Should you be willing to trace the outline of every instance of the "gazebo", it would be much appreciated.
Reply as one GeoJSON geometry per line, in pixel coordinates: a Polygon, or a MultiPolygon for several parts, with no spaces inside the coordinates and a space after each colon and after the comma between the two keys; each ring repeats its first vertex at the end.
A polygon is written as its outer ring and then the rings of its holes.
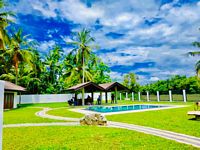
{"type": "Polygon", "coordinates": [[[83,98],[81,99],[85,101],[82,101],[82,105],[84,105],[88,103],[89,102],[93,102],[94,100],[94,92],[101,92],[105,90],[100,86],[92,82],[86,82],[84,83],[78,84],[67,89],[67,92],[74,93],[75,95],[75,101],[76,99],[78,103],[80,106],[80,102],[77,98],[77,92],[80,91],[84,88],[84,92],[89,93],[91,93],[91,97],[90,101],[89,99],[86,99],[86,102],[84,98],[84,93],[82,96],[83,98]]]}
{"type": "Polygon", "coordinates": [[[88,93],[92,93],[90,94],[92,95],[90,100],[88,99],[85,100],[84,97],[84,93],[82,93],[82,105],[84,105],[88,103],[92,103],[94,100],[94,92],[100,92],[101,98],[102,96],[102,92],[105,92],[106,103],[108,103],[108,94],[106,93],[110,92],[115,91],[115,102],[117,102],[117,92],[120,91],[128,91],[128,88],[117,82],[107,83],[103,84],[99,84],[99,85],[95,83],[91,82],[88,82],[84,83],[78,84],[67,89],[67,92],[74,93],[75,95],[75,100],[77,100],[79,106],[81,104],[81,100],[78,100],[77,97],[77,93],[78,91],[82,91],[84,88],[84,92],[88,93]]]}
{"type": "Polygon", "coordinates": [[[99,84],[99,86],[103,88],[106,94],[105,93],[106,97],[106,103],[108,103],[108,98],[107,93],[110,92],[115,91],[115,100],[117,103],[117,92],[120,91],[129,91],[129,89],[123,85],[117,82],[113,82],[111,83],[99,84]]]}

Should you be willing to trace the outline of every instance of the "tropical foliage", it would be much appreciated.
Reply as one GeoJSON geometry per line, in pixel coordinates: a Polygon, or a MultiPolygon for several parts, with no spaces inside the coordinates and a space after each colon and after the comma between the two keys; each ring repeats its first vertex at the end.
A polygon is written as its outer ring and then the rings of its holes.
{"type": "MultiPolygon", "coordinates": [[[[196,73],[199,78],[200,76],[200,60],[196,63],[195,67],[196,73]]],[[[192,51],[194,52],[189,52],[188,55],[193,56],[199,56],[200,55],[200,51],[192,51]]],[[[200,42],[196,41],[192,43],[193,45],[194,46],[200,48],[200,42]]],[[[199,29],[200,31],[200,28],[199,29]]]]}
{"type": "Polygon", "coordinates": [[[131,72],[129,73],[124,75],[124,78],[122,84],[127,87],[132,91],[137,92],[139,91],[139,84],[137,82],[138,77],[136,76],[137,75],[131,72]]]}
{"type": "MultiPolygon", "coordinates": [[[[92,81],[96,83],[103,83],[111,81],[110,77],[108,74],[110,70],[107,65],[102,62],[93,51],[96,47],[94,38],[90,34],[90,30],[84,29],[79,32],[74,34],[73,41],[65,45],[73,48],[69,53],[65,53],[62,48],[58,45],[54,45],[50,51],[46,54],[41,55],[37,41],[30,39],[30,35],[26,35],[23,31],[23,29],[15,29],[13,23],[9,24],[11,21],[6,18],[9,16],[13,16],[13,12],[2,12],[2,9],[0,15],[0,79],[6,80],[22,86],[26,87],[28,93],[62,93],[65,89],[78,83],[82,83],[84,81],[92,81]],[[9,26],[9,30],[7,29],[9,26]]],[[[4,8],[5,6],[4,2],[0,0],[0,9],[4,8]]]]}
{"type": "Polygon", "coordinates": [[[151,93],[156,94],[156,91],[160,91],[161,94],[166,94],[170,91],[168,90],[173,90],[173,93],[176,94],[181,94],[183,89],[185,89],[189,95],[190,94],[200,93],[200,83],[197,77],[192,77],[186,78],[188,77],[184,76],[177,75],[170,78],[171,79],[164,80],[160,80],[154,83],[145,85],[140,87],[140,91],[144,93],[147,91],[149,91],[151,93]]]}

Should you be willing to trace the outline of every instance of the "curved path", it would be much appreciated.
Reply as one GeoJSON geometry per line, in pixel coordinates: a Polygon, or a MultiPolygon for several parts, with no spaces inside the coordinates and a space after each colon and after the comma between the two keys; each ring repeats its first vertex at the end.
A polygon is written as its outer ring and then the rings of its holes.
{"type": "MultiPolygon", "coordinates": [[[[58,116],[50,115],[45,112],[47,112],[51,110],[55,110],[52,108],[43,108],[43,110],[41,111],[36,112],[35,115],[39,117],[45,118],[58,120],[71,121],[78,121],[81,119],[75,118],[64,117],[58,116]]],[[[56,107],[55,109],[57,109],[56,107]]]]}
{"type": "MultiPolygon", "coordinates": [[[[176,141],[182,143],[191,145],[200,148],[200,139],[199,137],[191,136],[174,132],[169,131],[165,130],[162,130],[154,128],[142,126],[131,124],[118,122],[108,121],[108,125],[107,127],[123,128],[124,129],[132,130],[161,137],[167,139],[176,141]]],[[[39,117],[51,119],[67,121],[74,121],[72,122],[66,122],[60,123],[62,122],[56,123],[32,123],[18,124],[14,124],[4,125],[4,128],[13,127],[18,127],[37,126],[75,126],[79,125],[79,119],[77,118],[73,118],[56,116],[50,115],[46,113],[50,110],[54,110],[51,108],[43,108],[43,110],[36,113],[37,116],[39,117]]],[[[56,107],[55,109],[57,109],[56,107]]]]}

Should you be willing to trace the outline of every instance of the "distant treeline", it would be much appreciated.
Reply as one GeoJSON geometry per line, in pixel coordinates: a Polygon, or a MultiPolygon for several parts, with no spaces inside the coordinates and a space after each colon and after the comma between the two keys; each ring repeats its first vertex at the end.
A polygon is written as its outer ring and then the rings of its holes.
{"type": "Polygon", "coordinates": [[[168,94],[169,90],[172,90],[174,94],[181,94],[183,89],[185,89],[188,95],[189,94],[195,94],[200,93],[200,79],[199,79],[195,76],[186,78],[188,77],[184,76],[177,75],[170,78],[171,79],[164,80],[160,80],[154,83],[149,84],[142,86],[139,88],[142,93],[146,93],[146,91],[148,91],[153,94],[156,94],[156,91],[158,91],[162,94],[168,94]]]}

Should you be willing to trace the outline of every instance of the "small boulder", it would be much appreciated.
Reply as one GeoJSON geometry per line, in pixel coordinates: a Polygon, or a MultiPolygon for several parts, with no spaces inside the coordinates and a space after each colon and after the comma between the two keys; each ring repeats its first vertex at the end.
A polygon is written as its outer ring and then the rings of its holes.
{"type": "Polygon", "coordinates": [[[106,117],[100,114],[88,114],[86,115],[80,120],[80,124],[83,125],[97,125],[106,126],[107,124],[107,119],[105,118],[106,117]]]}

